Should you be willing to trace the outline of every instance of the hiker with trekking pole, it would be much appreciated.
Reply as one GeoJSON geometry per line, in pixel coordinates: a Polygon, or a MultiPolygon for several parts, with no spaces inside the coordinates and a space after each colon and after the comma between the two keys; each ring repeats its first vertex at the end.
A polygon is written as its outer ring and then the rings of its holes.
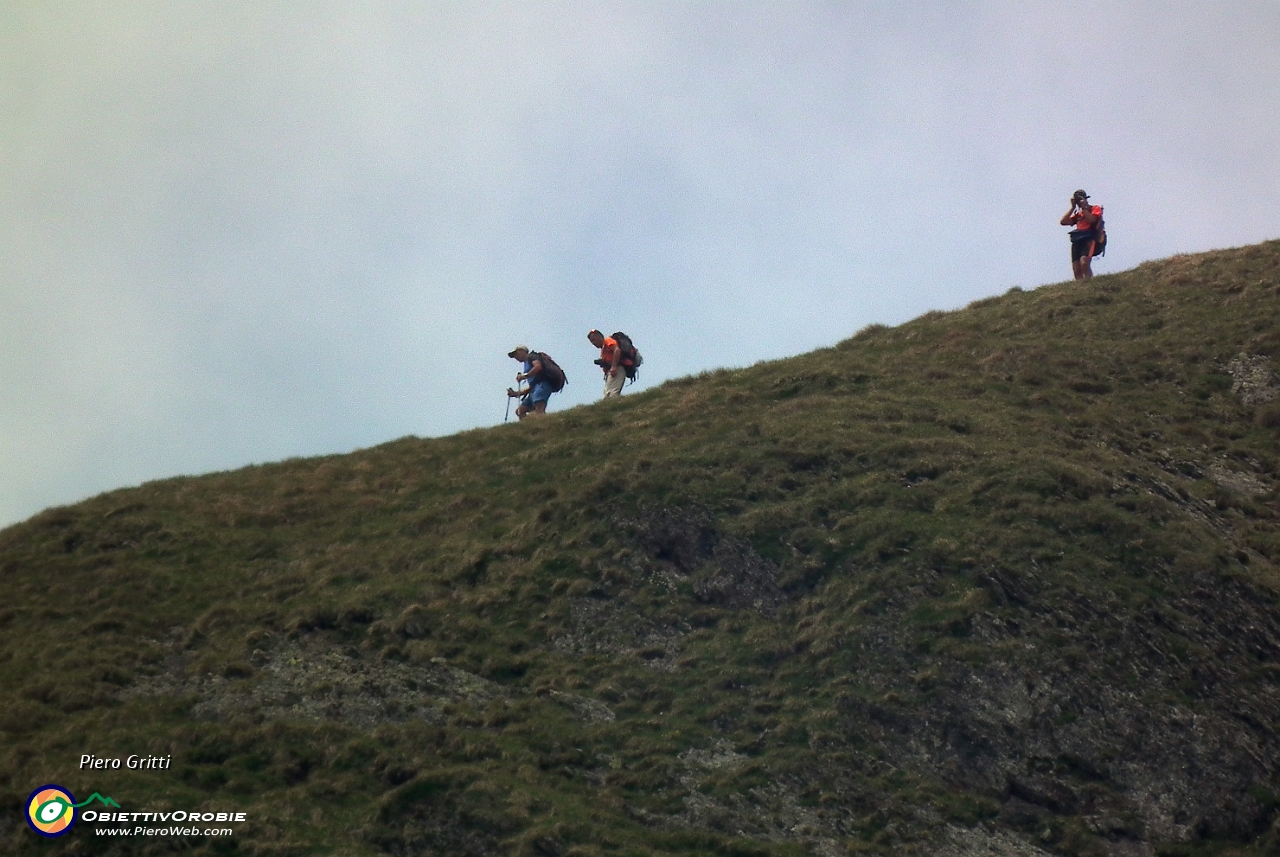
{"type": "Polygon", "coordinates": [[[1091,264],[1092,257],[1103,255],[1106,245],[1106,234],[1102,216],[1103,207],[1089,204],[1089,197],[1083,189],[1074,192],[1071,202],[1071,206],[1060,220],[1060,225],[1074,227],[1069,234],[1074,280],[1086,280],[1092,277],[1091,264]]]}
{"type": "Polygon", "coordinates": [[[566,376],[554,360],[544,353],[532,351],[526,346],[520,344],[507,355],[522,364],[522,371],[516,374],[517,388],[522,382],[529,381],[528,386],[523,389],[508,388],[508,411],[511,398],[521,398],[521,403],[516,410],[517,420],[522,420],[529,415],[545,415],[547,403],[551,394],[560,391],[567,382],[566,376]]]}
{"type": "Polygon", "coordinates": [[[629,379],[634,382],[643,359],[630,338],[620,330],[609,337],[604,336],[600,331],[593,329],[586,335],[591,344],[600,350],[600,357],[594,361],[603,370],[605,383],[603,398],[620,397],[624,382],[629,379]]]}

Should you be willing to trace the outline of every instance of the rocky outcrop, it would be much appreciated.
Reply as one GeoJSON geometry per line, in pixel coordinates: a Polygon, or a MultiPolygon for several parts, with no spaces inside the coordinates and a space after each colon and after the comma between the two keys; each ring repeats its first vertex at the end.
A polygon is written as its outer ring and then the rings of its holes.
{"type": "Polygon", "coordinates": [[[1280,397],[1280,382],[1272,370],[1270,359],[1263,355],[1241,353],[1228,364],[1227,369],[1233,380],[1231,390],[1232,394],[1237,395],[1244,404],[1251,406],[1263,405],[1280,397]]]}

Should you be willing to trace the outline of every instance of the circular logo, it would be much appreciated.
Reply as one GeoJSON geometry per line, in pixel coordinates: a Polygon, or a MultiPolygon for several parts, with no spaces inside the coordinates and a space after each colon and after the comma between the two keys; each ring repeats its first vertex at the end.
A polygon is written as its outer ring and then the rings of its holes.
{"type": "Polygon", "coordinates": [[[69,830],[74,823],[76,814],[74,798],[70,792],[57,785],[50,784],[41,787],[32,792],[27,803],[27,818],[29,826],[42,836],[51,837],[61,836],[69,830]]]}

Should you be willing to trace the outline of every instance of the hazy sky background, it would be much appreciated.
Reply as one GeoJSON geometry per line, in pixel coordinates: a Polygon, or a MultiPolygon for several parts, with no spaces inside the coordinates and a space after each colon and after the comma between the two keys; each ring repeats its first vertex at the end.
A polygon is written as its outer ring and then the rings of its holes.
{"type": "Polygon", "coordinates": [[[638,390],[676,376],[833,345],[860,328],[1069,278],[1068,242],[1058,220],[1077,186],[1104,205],[1112,245],[1096,272],[1124,270],[1144,260],[1280,237],[1280,2],[746,2],[444,3],[0,1],[0,526],[113,487],[294,456],[347,451],[408,435],[432,436],[501,422],[517,342],[551,352],[571,377],[553,411],[597,399],[601,386],[585,331],[626,329],[647,356],[638,390]]]}

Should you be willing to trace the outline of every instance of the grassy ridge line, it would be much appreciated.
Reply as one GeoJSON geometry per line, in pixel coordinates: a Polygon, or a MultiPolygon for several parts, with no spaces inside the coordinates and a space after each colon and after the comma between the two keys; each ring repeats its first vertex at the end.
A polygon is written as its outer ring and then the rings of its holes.
{"type": "MultiPolygon", "coordinates": [[[[1076,617],[1073,604],[1106,605],[1092,620],[1103,630],[1175,594],[1191,576],[1215,567],[1274,590],[1274,432],[1232,396],[1225,363],[1239,353],[1275,354],[1277,245],[1172,259],[1086,284],[1012,293],[891,329],[872,328],[830,350],[675,382],[617,402],[430,441],[407,439],[362,452],[149,484],[46,513],[0,534],[2,673],[9,697],[0,724],[13,741],[0,783],[12,804],[28,782],[66,781],[66,759],[82,752],[173,752],[174,778],[123,776],[115,782],[137,800],[222,801],[269,819],[241,839],[245,848],[285,851],[339,838],[360,853],[438,841],[477,853],[496,847],[685,853],[740,849],[782,853],[823,842],[900,850],[939,832],[917,806],[961,826],[997,813],[992,788],[965,789],[935,769],[907,770],[846,726],[912,716],[950,684],[997,661],[1049,673],[1052,661],[1095,658],[1078,638],[1040,636],[1041,649],[980,633],[994,622],[1033,624],[1040,608],[1076,617]],[[400,664],[425,687],[443,687],[443,667],[480,676],[502,692],[445,695],[428,718],[383,714],[373,725],[344,720],[354,670],[397,679],[400,664]],[[274,686],[281,664],[322,662],[335,652],[348,654],[263,710],[222,704],[274,686]],[[748,825],[732,807],[752,799],[810,831],[786,836],[781,823],[748,825]],[[1206,476],[1216,468],[1247,476],[1271,492],[1245,496],[1206,476]],[[296,715],[308,695],[337,708],[312,719],[296,715]],[[616,720],[584,719],[581,699],[601,703],[616,720]],[[766,566],[777,574],[739,603],[766,566]],[[141,685],[168,693],[130,696],[141,685]]],[[[1067,813],[1058,840],[1084,854],[1096,837],[1067,813]]]]}

